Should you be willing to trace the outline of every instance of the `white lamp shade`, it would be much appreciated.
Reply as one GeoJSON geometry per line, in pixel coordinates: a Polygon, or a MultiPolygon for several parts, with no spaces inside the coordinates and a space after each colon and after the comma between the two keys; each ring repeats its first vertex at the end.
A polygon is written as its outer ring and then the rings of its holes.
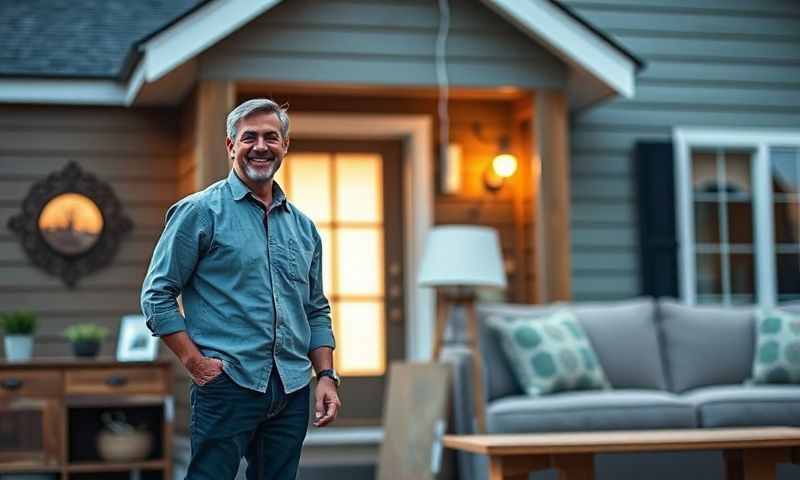
{"type": "Polygon", "coordinates": [[[497,231],[488,227],[465,225],[447,225],[433,228],[428,234],[418,277],[418,285],[428,287],[459,286],[503,288],[507,285],[501,255],[497,231]]]}

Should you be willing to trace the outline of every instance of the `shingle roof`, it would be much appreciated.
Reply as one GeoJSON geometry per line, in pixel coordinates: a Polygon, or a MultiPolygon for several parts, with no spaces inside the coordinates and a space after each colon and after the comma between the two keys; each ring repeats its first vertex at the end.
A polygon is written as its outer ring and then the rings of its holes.
{"type": "Polygon", "coordinates": [[[184,14],[202,0],[0,0],[0,76],[72,77],[91,78],[118,78],[127,76],[135,43],[184,14]]]}

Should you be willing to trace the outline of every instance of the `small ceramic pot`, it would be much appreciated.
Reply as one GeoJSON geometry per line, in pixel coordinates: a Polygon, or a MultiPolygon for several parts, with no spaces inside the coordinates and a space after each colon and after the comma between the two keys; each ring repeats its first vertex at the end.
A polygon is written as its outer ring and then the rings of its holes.
{"type": "Polygon", "coordinates": [[[98,354],[100,347],[100,343],[95,341],[77,341],[73,343],[73,351],[75,356],[80,357],[86,357],[90,358],[94,357],[98,354]]]}
{"type": "Polygon", "coordinates": [[[97,440],[97,446],[98,452],[101,458],[106,461],[127,462],[137,461],[146,459],[150,454],[152,446],[152,437],[149,432],[139,431],[123,432],[117,433],[106,430],[102,430],[98,435],[97,440]]]}
{"type": "Polygon", "coordinates": [[[4,342],[6,357],[9,361],[26,361],[31,359],[33,347],[33,335],[5,335],[4,342]]]}

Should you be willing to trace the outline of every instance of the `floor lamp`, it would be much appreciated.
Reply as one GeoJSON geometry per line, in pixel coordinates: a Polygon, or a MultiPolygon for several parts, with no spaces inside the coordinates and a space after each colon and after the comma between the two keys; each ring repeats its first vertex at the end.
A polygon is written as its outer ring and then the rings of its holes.
{"type": "Polygon", "coordinates": [[[483,375],[475,302],[477,287],[503,288],[507,285],[497,233],[493,228],[468,225],[449,225],[432,228],[428,235],[418,278],[418,285],[425,287],[431,287],[437,290],[437,313],[433,349],[433,359],[438,361],[444,339],[444,334],[452,307],[460,304],[466,311],[467,345],[471,351],[473,365],[472,376],[474,397],[473,401],[478,433],[484,433],[486,429],[483,375]]]}

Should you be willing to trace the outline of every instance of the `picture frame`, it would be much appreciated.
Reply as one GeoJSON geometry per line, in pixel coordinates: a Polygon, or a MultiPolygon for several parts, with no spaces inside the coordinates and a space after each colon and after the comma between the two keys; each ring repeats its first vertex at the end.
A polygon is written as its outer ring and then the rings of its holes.
{"type": "Polygon", "coordinates": [[[159,344],[158,337],[153,336],[147,327],[145,317],[141,315],[127,315],[122,317],[120,325],[117,347],[116,357],[118,361],[151,361],[155,360],[158,354],[158,348],[159,344]]]}

